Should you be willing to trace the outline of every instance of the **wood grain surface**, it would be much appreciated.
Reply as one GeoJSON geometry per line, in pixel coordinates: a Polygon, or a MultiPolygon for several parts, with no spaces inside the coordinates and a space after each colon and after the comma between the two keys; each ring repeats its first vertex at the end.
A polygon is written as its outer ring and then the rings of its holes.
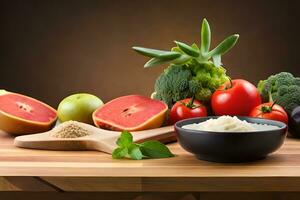
{"type": "MultiPolygon", "coordinates": [[[[225,164],[215,163],[198,160],[192,155],[181,148],[178,143],[168,144],[171,150],[177,157],[165,159],[155,159],[138,161],[128,160],[113,160],[110,155],[104,153],[93,151],[55,151],[35,150],[18,148],[13,146],[13,138],[5,133],[0,133],[0,176],[5,177],[18,177],[29,178],[36,177],[55,190],[68,191],[130,191],[134,192],[147,191],[165,192],[176,191],[193,191],[197,192],[210,191],[208,192],[219,191],[225,192],[232,191],[242,191],[246,192],[257,191],[300,191],[300,141],[295,139],[288,138],[281,149],[263,160],[247,163],[225,164]]],[[[13,186],[8,186],[6,178],[6,186],[0,178],[0,187],[5,188],[13,188],[13,186]]],[[[48,187],[41,186],[36,190],[43,190],[48,187]]]]}

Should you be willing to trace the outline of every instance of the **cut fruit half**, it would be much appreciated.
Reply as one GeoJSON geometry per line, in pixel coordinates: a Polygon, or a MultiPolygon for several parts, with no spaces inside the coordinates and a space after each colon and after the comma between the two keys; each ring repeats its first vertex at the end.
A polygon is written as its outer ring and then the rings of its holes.
{"type": "Polygon", "coordinates": [[[55,109],[44,103],[33,98],[23,95],[2,90],[0,92],[0,129],[8,133],[16,135],[20,135],[29,134],[47,131],[52,127],[55,122],[57,118],[57,114],[55,109]]]}
{"type": "Polygon", "coordinates": [[[96,126],[112,130],[121,130],[136,131],[149,129],[161,127],[165,119],[165,116],[168,109],[167,105],[161,101],[151,99],[151,98],[139,95],[129,95],[127,96],[119,97],[107,103],[103,106],[97,109],[93,114],[93,119],[96,126]]]}

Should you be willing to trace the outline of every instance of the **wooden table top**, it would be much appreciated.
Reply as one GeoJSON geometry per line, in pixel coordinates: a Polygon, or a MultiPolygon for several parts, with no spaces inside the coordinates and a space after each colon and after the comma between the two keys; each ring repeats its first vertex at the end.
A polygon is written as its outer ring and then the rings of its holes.
{"type": "MultiPolygon", "coordinates": [[[[255,187],[256,191],[299,191],[300,179],[300,140],[287,138],[282,148],[265,159],[248,163],[226,164],[215,163],[198,160],[191,154],[183,150],[178,143],[173,143],[168,145],[170,149],[176,156],[172,158],[162,159],[153,159],[137,161],[133,160],[113,160],[110,155],[104,153],[93,151],[51,151],[24,149],[18,148],[13,146],[13,137],[4,133],[0,133],[0,177],[16,177],[22,178],[27,177],[38,177],[40,182],[46,182],[53,185],[57,188],[68,191],[100,191],[154,191],[168,191],[177,188],[178,191],[182,190],[199,191],[252,191],[255,187]],[[83,182],[87,184],[78,184],[83,182]]],[[[0,191],[1,189],[1,178],[0,179],[0,191]]],[[[9,181],[5,179],[7,185],[9,181]]]]}

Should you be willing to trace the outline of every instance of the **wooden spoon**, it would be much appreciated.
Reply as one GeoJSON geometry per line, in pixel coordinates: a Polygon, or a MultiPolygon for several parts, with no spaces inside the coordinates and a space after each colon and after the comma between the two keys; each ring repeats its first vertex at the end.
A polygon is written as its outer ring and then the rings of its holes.
{"type": "MultiPolygon", "coordinates": [[[[113,150],[117,147],[116,142],[121,133],[118,131],[111,131],[98,128],[88,124],[78,122],[79,125],[90,133],[90,135],[82,137],[72,138],[59,138],[51,136],[56,130],[55,129],[42,133],[20,136],[16,137],[14,141],[14,145],[18,147],[34,149],[49,150],[95,150],[105,152],[111,154],[113,150]]],[[[150,140],[157,140],[165,143],[168,142],[175,141],[174,126],[168,126],[160,128],[141,131],[136,132],[132,132],[133,136],[133,140],[138,143],[143,141],[150,140]]]]}

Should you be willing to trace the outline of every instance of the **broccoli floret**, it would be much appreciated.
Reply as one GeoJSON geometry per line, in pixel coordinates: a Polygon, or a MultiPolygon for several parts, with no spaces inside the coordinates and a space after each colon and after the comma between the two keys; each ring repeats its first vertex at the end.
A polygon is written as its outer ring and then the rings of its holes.
{"type": "Polygon", "coordinates": [[[201,83],[197,80],[193,79],[189,81],[189,89],[191,94],[196,94],[202,87],[201,83]]]}
{"type": "Polygon", "coordinates": [[[300,77],[296,77],[295,80],[295,85],[299,86],[300,88],[300,77]]]}
{"type": "Polygon", "coordinates": [[[287,72],[282,72],[275,75],[271,75],[267,80],[262,80],[258,83],[258,87],[257,87],[264,101],[269,101],[269,95],[271,92],[273,99],[277,94],[278,88],[282,86],[289,86],[296,85],[300,86],[299,81],[299,79],[294,77],[291,73],[287,72]]]}
{"type": "Polygon", "coordinates": [[[289,113],[291,113],[294,108],[300,105],[300,87],[296,85],[292,85],[290,86],[282,86],[278,88],[278,92],[276,96],[272,98],[276,101],[276,103],[280,105],[289,113]]]}
{"type": "Polygon", "coordinates": [[[295,77],[290,73],[286,72],[281,72],[281,73],[274,75],[270,76],[267,80],[261,80],[258,84],[258,89],[264,101],[268,101],[272,100],[277,102],[276,103],[282,106],[287,112],[291,112],[295,107],[300,105],[300,79],[295,77]]]}
{"type": "Polygon", "coordinates": [[[191,97],[201,88],[201,84],[196,80],[193,79],[193,76],[191,71],[187,66],[183,65],[171,65],[160,75],[156,81],[155,86],[155,92],[154,98],[157,99],[164,101],[167,105],[171,108],[173,104],[177,101],[190,97],[191,97]]]}

